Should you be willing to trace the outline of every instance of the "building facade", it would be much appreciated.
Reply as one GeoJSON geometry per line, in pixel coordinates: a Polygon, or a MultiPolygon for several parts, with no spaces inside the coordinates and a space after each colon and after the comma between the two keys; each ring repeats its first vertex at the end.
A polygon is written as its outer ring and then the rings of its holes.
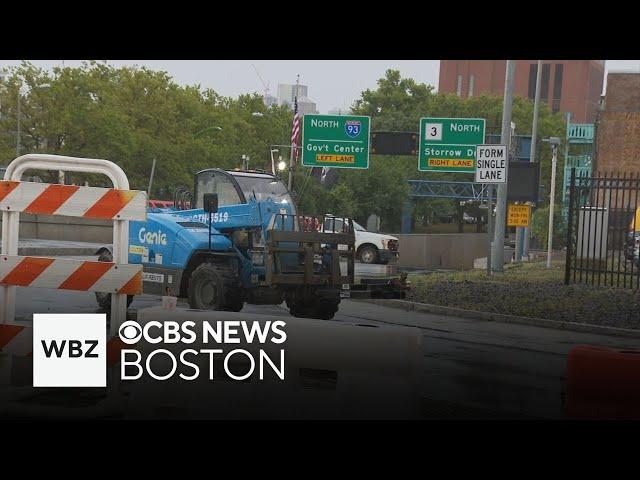
{"type": "MultiPolygon", "coordinates": [[[[293,105],[294,99],[296,95],[296,84],[278,84],[278,101],[279,105],[293,105]]],[[[308,96],[308,86],[301,84],[297,86],[297,93],[298,99],[308,96]]]]}
{"type": "Polygon", "coordinates": [[[596,152],[594,164],[594,171],[637,175],[640,171],[640,73],[608,72],[606,94],[602,109],[596,123],[596,152]]]}
{"type": "Polygon", "coordinates": [[[298,85],[296,91],[296,85],[286,84],[278,84],[278,104],[288,106],[292,108],[297,90],[297,96],[298,110],[301,115],[318,113],[316,103],[308,97],[308,86],[304,85],[298,85]]]}
{"type": "MultiPolygon", "coordinates": [[[[547,104],[553,112],[571,113],[572,120],[577,123],[594,123],[599,106],[604,80],[605,65],[603,60],[542,60],[541,100],[547,104]]],[[[439,92],[457,95],[461,97],[469,98],[483,94],[503,96],[506,67],[506,60],[440,60],[439,92]]],[[[533,100],[535,96],[535,90],[538,60],[517,60],[514,82],[514,95],[533,100]]]]}

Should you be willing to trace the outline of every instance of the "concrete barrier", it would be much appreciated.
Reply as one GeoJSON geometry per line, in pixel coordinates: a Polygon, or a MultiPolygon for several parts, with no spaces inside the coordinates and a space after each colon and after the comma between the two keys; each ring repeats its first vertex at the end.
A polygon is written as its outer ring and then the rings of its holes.
{"type": "Polygon", "coordinates": [[[49,215],[35,215],[22,213],[20,219],[20,237],[23,238],[64,241],[85,242],[107,244],[111,244],[113,239],[113,222],[111,221],[49,215]]]}
{"type": "Polygon", "coordinates": [[[465,234],[394,234],[399,240],[399,266],[426,268],[461,269],[473,269],[475,258],[486,256],[488,239],[486,233],[467,233],[465,234]]]}

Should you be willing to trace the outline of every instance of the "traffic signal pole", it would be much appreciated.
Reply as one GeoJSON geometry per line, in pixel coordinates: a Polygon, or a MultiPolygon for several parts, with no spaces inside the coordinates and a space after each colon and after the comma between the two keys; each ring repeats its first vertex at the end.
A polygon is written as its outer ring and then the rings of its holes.
{"type": "MultiPolygon", "coordinates": [[[[506,223],[507,192],[508,182],[508,166],[507,169],[507,182],[498,184],[497,189],[496,214],[494,228],[493,251],[491,257],[491,267],[493,271],[502,272],[504,263],[504,235],[506,223]]],[[[501,144],[506,145],[510,145],[512,106],[513,89],[515,69],[515,61],[511,60],[506,60],[506,67],[504,97],[503,106],[501,140],[501,144]]]]}

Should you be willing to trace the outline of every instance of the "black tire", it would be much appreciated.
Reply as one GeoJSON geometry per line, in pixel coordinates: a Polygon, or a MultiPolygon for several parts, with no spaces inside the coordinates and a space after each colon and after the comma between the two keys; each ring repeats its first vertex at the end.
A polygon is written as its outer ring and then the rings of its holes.
{"type": "Polygon", "coordinates": [[[358,255],[359,260],[363,263],[370,264],[374,264],[379,262],[379,254],[378,250],[375,246],[371,245],[365,245],[359,250],[358,255]]]}
{"type": "Polygon", "coordinates": [[[231,270],[212,263],[203,263],[196,268],[192,273],[190,277],[188,291],[189,306],[193,309],[204,310],[232,311],[237,312],[243,308],[244,302],[244,296],[240,288],[234,285],[232,279],[231,270]]]}
{"type": "Polygon", "coordinates": [[[325,320],[331,320],[335,315],[339,308],[340,300],[326,299],[319,298],[312,295],[302,295],[298,293],[287,299],[287,305],[292,316],[299,318],[311,318],[325,320]]]}
{"type": "Polygon", "coordinates": [[[212,264],[204,263],[195,268],[190,277],[188,292],[189,305],[191,309],[206,310],[223,310],[224,302],[224,275],[216,268],[212,264]]]}
{"type": "MultiPolygon", "coordinates": [[[[111,293],[103,292],[95,292],[95,295],[98,306],[101,311],[106,313],[109,317],[111,310],[111,293]]],[[[112,262],[113,260],[112,253],[107,250],[103,250],[99,256],[97,261],[106,262],[112,262]]],[[[133,295],[127,295],[127,309],[133,301],[134,297],[133,295]]]]}
{"type": "Polygon", "coordinates": [[[238,288],[231,287],[227,289],[224,310],[228,311],[237,312],[241,311],[244,305],[244,296],[242,295],[242,291],[238,288]]]}
{"type": "Polygon", "coordinates": [[[319,301],[314,311],[314,316],[311,318],[318,318],[324,320],[329,320],[333,319],[339,308],[339,302],[331,301],[319,301]]]}

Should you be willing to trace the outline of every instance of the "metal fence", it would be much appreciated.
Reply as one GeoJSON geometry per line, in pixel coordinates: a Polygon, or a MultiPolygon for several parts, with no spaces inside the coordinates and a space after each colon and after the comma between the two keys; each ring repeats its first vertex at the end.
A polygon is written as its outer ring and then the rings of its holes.
{"type": "Polygon", "coordinates": [[[596,172],[592,175],[579,174],[572,168],[569,189],[565,284],[580,283],[601,286],[609,286],[636,289],[640,289],[640,257],[639,253],[640,241],[640,172],[636,173],[617,175],[596,172]]]}

